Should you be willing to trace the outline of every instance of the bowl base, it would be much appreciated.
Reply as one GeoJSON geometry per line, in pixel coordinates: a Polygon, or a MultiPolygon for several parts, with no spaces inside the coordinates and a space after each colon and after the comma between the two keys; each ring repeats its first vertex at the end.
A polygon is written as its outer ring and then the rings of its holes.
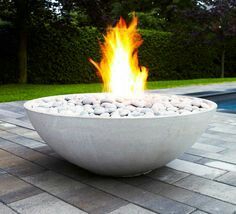
{"type": "Polygon", "coordinates": [[[154,170],[147,170],[149,171],[142,172],[135,174],[128,175],[122,176],[118,176],[121,177],[127,178],[132,177],[136,177],[150,173],[150,172],[154,170]]]}

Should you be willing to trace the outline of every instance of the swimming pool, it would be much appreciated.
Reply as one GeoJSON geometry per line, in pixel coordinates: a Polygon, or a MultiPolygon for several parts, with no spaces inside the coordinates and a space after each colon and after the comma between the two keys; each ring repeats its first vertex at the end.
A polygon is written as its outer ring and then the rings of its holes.
{"type": "Polygon", "coordinates": [[[189,95],[198,97],[211,100],[212,101],[216,102],[218,106],[217,110],[222,112],[235,113],[236,115],[236,91],[226,92],[208,91],[204,92],[187,94],[185,95],[189,95]]]}
{"type": "Polygon", "coordinates": [[[236,99],[234,100],[228,100],[220,101],[216,104],[218,104],[218,109],[221,110],[221,109],[224,110],[236,111],[236,99]]]}
{"type": "Polygon", "coordinates": [[[218,107],[218,111],[220,111],[232,113],[236,113],[236,92],[231,92],[229,93],[224,93],[218,94],[211,96],[207,96],[201,97],[207,99],[208,99],[217,103],[218,107]]]}

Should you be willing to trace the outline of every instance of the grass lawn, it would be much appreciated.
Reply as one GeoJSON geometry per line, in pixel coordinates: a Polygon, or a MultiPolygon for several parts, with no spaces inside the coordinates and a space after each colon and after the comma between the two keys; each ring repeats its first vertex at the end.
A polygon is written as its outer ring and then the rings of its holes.
{"type": "MultiPolygon", "coordinates": [[[[9,84],[0,86],[0,102],[14,101],[19,100],[27,100],[40,97],[54,95],[62,94],[77,93],[81,93],[100,92],[102,89],[102,85],[98,83],[92,84],[55,84],[51,85],[33,84],[9,84]]],[[[183,86],[196,85],[201,85],[213,83],[236,82],[236,78],[226,78],[222,79],[216,78],[210,79],[203,79],[183,80],[163,81],[147,82],[147,89],[151,89],[170,88],[183,86]]]]}

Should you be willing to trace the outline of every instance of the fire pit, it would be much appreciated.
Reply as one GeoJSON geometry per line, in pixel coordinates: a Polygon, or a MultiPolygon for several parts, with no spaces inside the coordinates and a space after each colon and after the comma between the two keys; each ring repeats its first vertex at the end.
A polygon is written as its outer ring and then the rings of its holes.
{"type": "Polygon", "coordinates": [[[104,83],[104,89],[107,93],[62,95],[36,99],[25,103],[25,107],[32,123],[38,133],[56,152],[69,161],[79,166],[99,174],[117,176],[133,176],[145,173],[164,165],[177,157],[193,144],[200,135],[206,128],[208,123],[216,109],[216,104],[207,100],[183,96],[144,93],[147,76],[147,68],[138,65],[137,49],[143,41],[136,30],[137,18],[135,17],[128,27],[122,18],[115,27],[109,28],[104,42],[101,46],[102,52],[102,60],[99,64],[90,60],[96,67],[104,83]]]}
{"type": "Polygon", "coordinates": [[[38,99],[30,101],[25,104],[29,117],[33,125],[43,139],[59,154],[66,159],[75,164],[89,170],[99,174],[118,176],[130,176],[144,173],[164,165],[177,157],[193,144],[203,131],[204,131],[216,108],[216,104],[210,101],[200,99],[177,96],[158,95],[146,94],[153,102],[152,107],[147,106],[137,107],[126,102],[126,108],[124,103],[118,102],[114,99],[115,110],[109,107],[112,99],[92,99],[95,97],[102,97],[103,94],[93,95],[80,94],[75,95],[56,96],[38,99]],[[98,104],[99,100],[104,102],[98,104]],[[103,106],[107,107],[98,107],[98,105],[103,106]],[[170,107],[172,104],[176,106],[170,107]]]}

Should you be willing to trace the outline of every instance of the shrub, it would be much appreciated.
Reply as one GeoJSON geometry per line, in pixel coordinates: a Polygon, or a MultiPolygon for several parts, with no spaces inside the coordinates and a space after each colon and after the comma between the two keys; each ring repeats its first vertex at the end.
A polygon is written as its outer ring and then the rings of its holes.
{"type": "Polygon", "coordinates": [[[88,62],[89,56],[98,59],[99,57],[99,49],[98,42],[99,32],[94,28],[83,27],[74,31],[63,29],[65,30],[60,31],[53,28],[34,30],[29,44],[29,81],[35,83],[51,83],[55,82],[62,83],[78,83],[82,82],[86,83],[98,81],[95,71],[92,69],[92,65],[88,62]]]}
{"type": "MultiPolygon", "coordinates": [[[[94,68],[88,60],[89,57],[99,61],[100,55],[98,40],[102,39],[102,36],[96,28],[86,27],[74,29],[63,27],[61,28],[49,26],[31,28],[29,37],[28,48],[28,79],[30,83],[86,83],[97,82],[98,78],[94,68]]],[[[154,30],[139,30],[144,40],[143,44],[139,50],[140,64],[149,68],[149,80],[191,79],[194,78],[220,77],[220,71],[219,50],[215,47],[205,43],[181,36],[175,36],[169,32],[162,32],[154,30]]],[[[13,30],[4,31],[0,30],[0,43],[1,47],[0,52],[0,83],[15,82],[17,79],[16,71],[17,67],[16,53],[17,41],[13,30]]],[[[226,76],[235,76],[235,52],[229,49],[235,45],[235,40],[232,40],[226,51],[226,76]]]]}
{"type": "Polygon", "coordinates": [[[141,33],[143,37],[144,41],[143,45],[140,49],[140,58],[143,65],[148,65],[149,69],[149,79],[153,80],[186,79],[201,78],[212,77],[217,77],[219,69],[218,65],[214,63],[216,55],[216,51],[214,47],[209,48],[208,44],[201,43],[194,41],[192,41],[187,38],[179,37],[175,37],[172,33],[166,32],[160,32],[151,30],[142,30],[141,33]]]}

